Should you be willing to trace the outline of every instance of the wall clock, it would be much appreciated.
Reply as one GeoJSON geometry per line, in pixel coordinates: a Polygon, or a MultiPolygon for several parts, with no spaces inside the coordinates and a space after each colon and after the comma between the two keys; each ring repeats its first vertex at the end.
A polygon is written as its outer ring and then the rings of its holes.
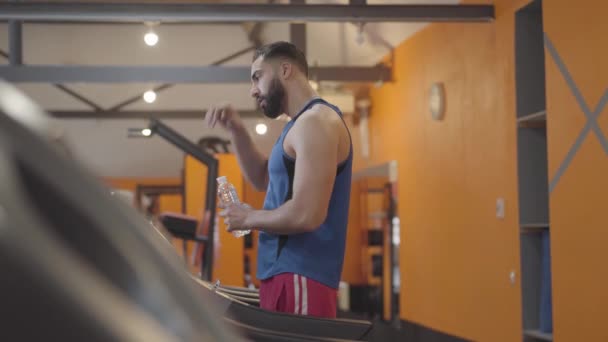
{"type": "Polygon", "coordinates": [[[443,83],[439,82],[435,83],[431,86],[429,97],[429,106],[431,113],[431,117],[435,120],[442,120],[445,112],[445,89],[443,83]]]}

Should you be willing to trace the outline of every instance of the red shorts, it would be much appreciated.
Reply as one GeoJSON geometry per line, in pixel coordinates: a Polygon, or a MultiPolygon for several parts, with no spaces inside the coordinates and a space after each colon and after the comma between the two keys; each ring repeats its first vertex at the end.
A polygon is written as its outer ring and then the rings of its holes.
{"type": "Polygon", "coordinates": [[[261,281],[260,290],[260,306],[262,309],[281,312],[327,318],[335,318],[337,314],[336,310],[337,294],[337,290],[313,280],[302,276],[291,273],[283,273],[261,281]]]}

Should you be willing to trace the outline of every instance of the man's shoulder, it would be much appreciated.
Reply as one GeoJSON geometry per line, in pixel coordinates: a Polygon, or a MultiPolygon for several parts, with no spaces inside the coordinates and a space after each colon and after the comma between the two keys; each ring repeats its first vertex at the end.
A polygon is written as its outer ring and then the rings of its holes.
{"type": "Polygon", "coordinates": [[[318,128],[322,127],[335,128],[336,124],[341,124],[341,119],[337,112],[332,108],[325,104],[316,104],[302,113],[296,122],[296,125],[300,124],[300,126],[307,126],[311,128],[318,128]]]}
{"type": "Polygon", "coordinates": [[[328,102],[323,101],[315,104],[309,108],[309,111],[315,112],[320,114],[323,115],[331,114],[334,116],[338,116],[338,113],[342,114],[341,113],[340,109],[336,106],[328,102]]]}

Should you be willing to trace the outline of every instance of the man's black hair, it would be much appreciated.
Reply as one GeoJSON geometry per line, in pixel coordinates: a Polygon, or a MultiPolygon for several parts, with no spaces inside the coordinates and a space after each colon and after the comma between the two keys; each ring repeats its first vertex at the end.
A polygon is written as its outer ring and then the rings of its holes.
{"type": "Polygon", "coordinates": [[[287,59],[298,66],[303,73],[308,77],[308,64],[304,53],[293,44],[288,42],[280,41],[259,47],[255,52],[253,57],[253,61],[257,60],[262,55],[263,60],[267,60],[279,58],[283,58],[287,59]]]}

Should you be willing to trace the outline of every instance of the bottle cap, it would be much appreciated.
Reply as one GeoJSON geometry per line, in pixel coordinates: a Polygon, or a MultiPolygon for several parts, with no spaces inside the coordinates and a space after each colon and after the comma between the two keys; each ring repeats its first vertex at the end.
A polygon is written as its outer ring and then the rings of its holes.
{"type": "Polygon", "coordinates": [[[223,183],[227,183],[227,177],[225,176],[221,176],[216,179],[218,183],[223,184],[223,183]]]}

